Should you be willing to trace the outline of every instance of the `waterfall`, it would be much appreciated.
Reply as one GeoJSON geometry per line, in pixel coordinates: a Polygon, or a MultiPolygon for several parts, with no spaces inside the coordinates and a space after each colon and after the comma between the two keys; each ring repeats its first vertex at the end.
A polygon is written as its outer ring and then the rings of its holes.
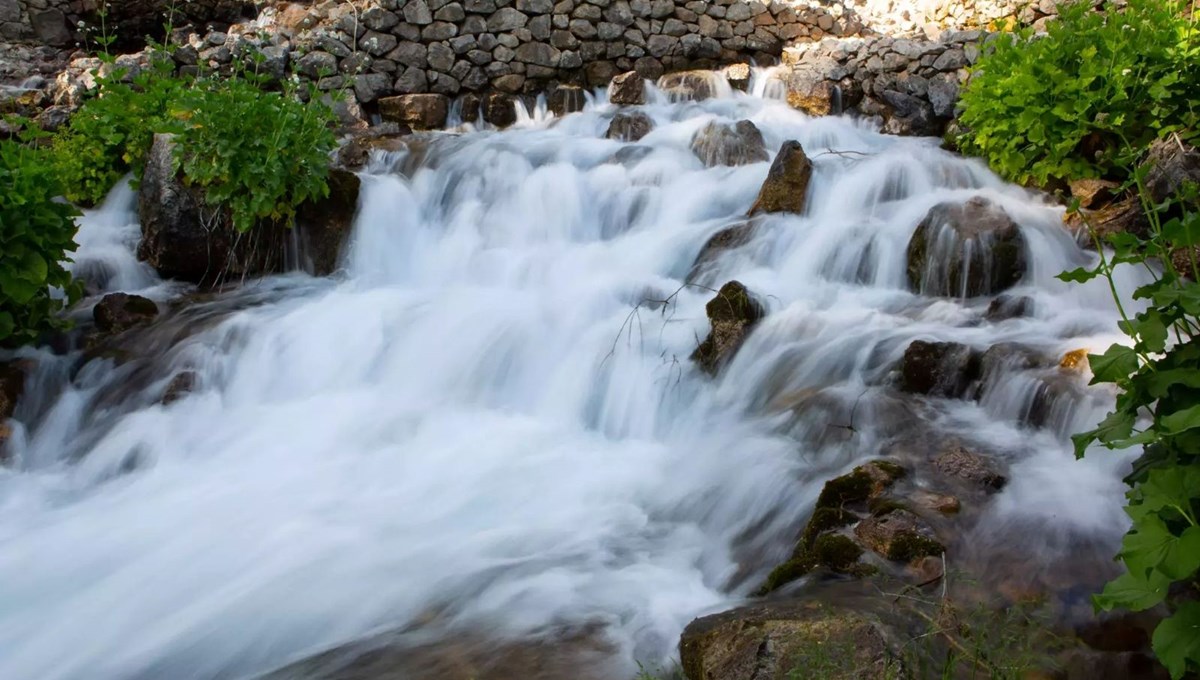
{"type": "MultiPolygon", "coordinates": [[[[358,217],[338,277],[317,280],[300,274],[273,277],[167,315],[155,350],[122,363],[41,355],[9,468],[0,468],[0,677],[29,680],[247,678],[377,632],[398,631],[434,642],[468,634],[499,640],[545,639],[584,630],[603,643],[605,677],[633,677],[637,663],[668,660],[687,621],[745,598],[787,553],[824,480],[876,455],[911,421],[888,395],[888,372],[913,339],[955,341],[982,350],[1002,341],[1032,347],[1050,357],[1119,340],[1116,311],[1103,282],[1069,286],[1054,275],[1093,260],[1060,225],[1062,210],[923,139],[893,138],[851,118],[809,118],[775,99],[730,92],[703,102],[681,101],[654,90],[645,109],[656,127],[636,145],[603,138],[614,108],[600,99],[581,113],[555,119],[541,103],[510,130],[434,136],[419,164],[376,162],[364,177],[358,217]],[[933,205],[984,195],[1018,222],[1028,251],[1026,273],[1008,293],[1030,298],[1031,317],[983,321],[991,297],[926,297],[909,290],[905,250],[916,226],[933,205]],[[762,216],[747,243],[712,260],[691,287],[684,283],[705,240],[744,219],[770,163],[706,168],[688,147],[693,134],[709,122],[755,122],[772,156],[785,140],[799,140],[815,165],[806,214],[762,216]],[[699,372],[687,358],[709,329],[703,306],[731,278],[743,282],[770,312],[717,378],[699,372]],[[195,391],[164,406],[160,396],[173,375],[185,369],[197,375],[195,391]],[[829,427],[853,419],[853,433],[829,427]]],[[[993,524],[1038,522],[1112,545],[1123,531],[1121,474],[1129,459],[1112,453],[1075,462],[1067,434],[1100,419],[1112,396],[1072,376],[1047,420],[1031,423],[1027,415],[1046,367],[1025,374],[1008,367],[984,383],[980,400],[929,400],[921,418],[937,431],[988,445],[1011,465],[1013,479],[987,512],[993,524]]],[[[83,220],[75,272],[94,271],[98,290],[143,290],[160,284],[133,256],[136,226],[125,184],[83,220]]],[[[1117,283],[1126,295],[1142,279],[1122,268],[1117,283]]],[[[772,80],[758,73],[754,89],[769,96],[772,80]]]]}

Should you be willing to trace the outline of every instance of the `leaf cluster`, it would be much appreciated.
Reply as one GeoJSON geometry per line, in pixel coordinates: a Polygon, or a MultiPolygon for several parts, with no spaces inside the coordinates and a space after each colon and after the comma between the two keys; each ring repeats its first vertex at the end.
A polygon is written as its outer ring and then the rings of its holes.
{"type": "Polygon", "coordinates": [[[1044,36],[1029,28],[998,35],[986,45],[962,93],[960,122],[966,130],[957,141],[963,152],[984,157],[995,171],[1016,182],[1046,186],[1068,179],[1098,177],[1124,181],[1131,160],[1126,151],[1144,148],[1150,141],[1172,131],[1197,129],[1200,113],[1195,92],[1200,80],[1200,44],[1197,21],[1183,0],[1129,0],[1095,11],[1088,0],[1076,0],[1059,6],[1059,19],[1048,24],[1044,36]]]}

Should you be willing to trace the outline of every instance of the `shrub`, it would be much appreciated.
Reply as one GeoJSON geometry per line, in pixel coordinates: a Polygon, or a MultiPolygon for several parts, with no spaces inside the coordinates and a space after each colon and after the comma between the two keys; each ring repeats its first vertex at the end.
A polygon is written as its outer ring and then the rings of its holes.
{"type": "Polygon", "coordinates": [[[56,315],[63,305],[63,297],[70,301],[78,297],[78,290],[62,263],[68,253],[74,251],[75,217],[78,213],[71,205],[55,199],[60,193],[55,168],[42,151],[14,140],[0,141],[0,184],[4,189],[0,194],[0,346],[13,346],[34,340],[38,334],[61,324],[56,315]],[[62,296],[52,295],[51,288],[62,290],[62,296]]]}
{"type": "Polygon", "coordinates": [[[175,158],[186,184],[202,188],[209,204],[228,208],[235,229],[245,232],[261,221],[290,222],[299,203],[328,195],[329,155],[337,144],[331,127],[335,121],[332,110],[317,99],[316,92],[309,91],[309,103],[301,102],[294,92],[263,92],[258,77],[245,73],[239,77],[200,83],[185,96],[190,114],[179,134],[175,158]]]}
{"type": "Polygon", "coordinates": [[[1035,36],[1030,29],[1000,35],[987,44],[963,92],[961,122],[966,131],[957,141],[964,152],[983,156],[999,174],[1019,182],[1043,185],[1068,178],[1103,177],[1124,181],[1131,160],[1123,151],[1142,148],[1167,131],[1196,128],[1200,113],[1195,91],[1200,80],[1200,42],[1197,38],[1197,20],[1182,0],[1128,0],[1123,9],[1111,6],[1098,13],[1085,1],[1060,5],[1060,19],[1049,24],[1045,36],[1035,36]]]}

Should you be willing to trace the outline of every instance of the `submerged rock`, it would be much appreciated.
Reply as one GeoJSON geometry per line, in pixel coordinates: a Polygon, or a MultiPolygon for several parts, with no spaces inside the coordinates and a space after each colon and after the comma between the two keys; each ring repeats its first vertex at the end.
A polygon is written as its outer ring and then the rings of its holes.
{"type": "Polygon", "coordinates": [[[691,141],[691,151],[708,167],[713,167],[718,165],[733,166],[745,165],[765,161],[769,159],[761,132],[751,121],[742,120],[733,125],[711,122],[694,134],[691,141]]]}
{"type": "Polygon", "coordinates": [[[658,82],[658,87],[662,90],[674,101],[683,101],[687,100],[700,101],[713,97],[718,93],[720,75],[713,72],[701,70],[692,70],[673,73],[662,76],[658,82]]]}
{"type": "Polygon", "coordinates": [[[425,93],[421,94],[407,94],[381,98],[378,102],[380,116],[386,121],[392,121],[404,124],[415,130],[435,130],[445,127],[449,111],[449,99],[445,95],[425,93]]]}
{"type": "Polygon", "coordinates": [[[167,386],[160,400],[160,404],[168,405],[183,398],[195,390],[198,382],[198,375],[193,371],[184,371],[175,375],[167,386]]]}
{"type": "Polygon", "coordinates": [[[1005,294],[997,297],[991,301],[984,315],[985,320],[995,322],[1030,316],[1033,312],[1034,302],[1030,296],[1014,296],[1005,294]]]}
{"type": "Polygon", "coordinates": [[[727,363],[750,331],[765,314],[761,305],[753,299],[744,285],[735,280],[725,284],[706,305],[707,315],[710,321],[711,332],[690,357],[700,368],[711,375],[715,375],[721,366],[727,363]]]}
{"type": "Polygon", "coordinates": [[[751,222],[746,222],[735,226],[726,228],[716,233],[705,242],[697,256],[687,277],[688,282],[694,281],[698,277],[704,266],[715,260],[724,252],[735,249],[749,242],[754,235],[755,225],[751,222]]]}
{"type": "Polygon", "coordinates": [[[586,103],[586,98],[583,88],[577,86],[560,84],[553,89],[547,99],[547,108],[557,116],[561,117],[571,113],[582,111],[586,103]]]}
{"type": "Polygon", "coordinates": [[[908,346],[900,363],[899,388],[905,392],[936,397],[959,398],[966,396],[970,388],[981,376],[981,355],[968,346],[960,343],[916,340],[908,346]]]}
{"type": "Polygon", "coordinates": [[[406,126],[390,123],[364,130],[356,131],[348,138],[336,152],[337,164],[343,168],[353,170],[359,169],[366,165],[373,151],[398,151],[406,148],[404,137],[412,132],[406,126]]]}
{"type": "Polygon", "coordinates": [[[959,445],[953,445],[939,454],[933,461],[936,469],[945,475],[963,480],[988,491],[997,491],[1003,488],[1007,482],[1007,478],[996,470],[991,460],[981,454],[969,450],[959,445]]]}
{"type": "Polygon", "coordinates": [[[93,318],[99,331],[106,333],[120,333],[139,325],[150,322],[158,316],[159,311],[155,302],[145,297],[123,293],[112,293],[105,296],[93,309],[93,318]]]}
{"type": "Polygon", "coordinates": [[[802,215],[806,205],[808,187],[812,176],[813,166],[799,142],[792,140],[784,142],[770,168],[756,200],[747,214],[788,212],[802,215]]]}
{"type": "Polygon", "coordinates": [[[766,602],[696,619],[685,628],[679,644],[682,669],[689,680],[784,680],[788,678],[815,678],[818,671],[822,680],[878,680],[897,677],[898,665],[881,622],[867,614],[810,600],[766,602]]]}
{"type": "Polygon", "coordinates": [[[965,297],[995,294],[1014,286],[1026,271],[1026,243],[1019,227],[1004,210],[987,199],[977,196],[963,203],[945,202],[933,207],[918,225],[908,245],[908,278],[912,289],[926,295],[965,297]]]}
{"type": "Polygon", "coordinates": [[[309,260],[310,272],[320,277],[330,274],[337,268],[342,251],[351,233],[358,206],[362,180],[353,173],[335,168],[330,171],[328,182],[330,191],[326,198],[306,202],[297,207],[295,227],[299,232],[303,250],[309,260]]]}
{"type": "Polygon", "coordinates": [[[648,115],[641,111],[620,111],[612,119],[606,133],[606,138],[624,142],[635,142],[646,136],[653,129],[653,121],[648,115]]]}
{"type": "Polygon", "coordinates": [[[923,557],[941,555],[946,549],[936,538],[932,530],[913,513],[904,509],[893,509],[889,512],[866,518],[855,527],[855,535],[866,546],[874,552],[892,561],[911,562],[923,557]]]}
{"type": "Polygon", "coordinates": [[[613,104],[621,106],[630,105],[640,105],[645,103],[645,95],[643,79],[636,71],[629,71],[613,77],[609,87],[609,101],[613,104]]]}

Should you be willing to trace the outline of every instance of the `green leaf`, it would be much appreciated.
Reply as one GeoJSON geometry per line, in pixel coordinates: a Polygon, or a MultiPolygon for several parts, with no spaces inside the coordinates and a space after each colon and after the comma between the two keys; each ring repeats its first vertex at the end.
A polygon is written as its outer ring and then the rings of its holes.
{"type": "Polygon", "coordinates": [[[1132,348],[1118,344],[1114,344],[1102,355],[1089,355],[1089,362],[1094,375],[1092,384],[1120,382],[1138,370],[1139,363],[1137,354],[1132,348]]]}
{"type": "Polygon", "coordinates": [[[1168,670],[1174,680],[1182,678],[1189,669],[1200,668],[1200,602],[1187,602],[1180,606],[1172,616],[1162,621],[1155,630],[1152,639],[1152,646],[1159,660],[1168,670]]]}
{"type": "Polygon", "coordinates": [[[1093,597],[1094,606],[1106,611],[1119,608],[1135,611],[1147,610],[1165,600],[1170,582],[1168,578],[1157,572],[1153,572],[1146,578],[1141,578],[1130,573],[1124,573],[1106,585],[1101,593],[1093,597]]]}
{"type": "Polygon", "coordinates": [[[1164,434],[1171,435],[1177,435],[1186,431],[1200,426],[1200,403],[1189,408],[1169,414],[1161,418],[1161,425],[1164,434]]]}

